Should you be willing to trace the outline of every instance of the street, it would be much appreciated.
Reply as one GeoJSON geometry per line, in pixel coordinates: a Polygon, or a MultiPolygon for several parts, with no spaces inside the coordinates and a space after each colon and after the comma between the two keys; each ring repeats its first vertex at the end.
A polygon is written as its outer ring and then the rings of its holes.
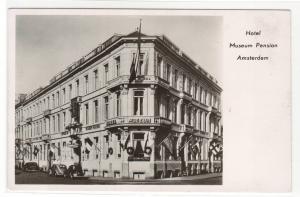
{"type": "Polygon", "coordinates": [[[83,185],[90,184],[97,184],[102,185],[109,184],[107,185],[118,184],[139,184],[162,185],[174,185],[172,184],[179,185],[222,185],[222,176],[204,178],[199,176],[189,177],[177,177],[173,179],[159,179],[143,180],[121,179],[106,178],[96,177],[83,177],[75,179],[65,179],[62,177],[57,177],[49,176],[43,172],[29,172],[17,171],[15,176],[16,180],[16,184],[79,184],[83,185]]]}

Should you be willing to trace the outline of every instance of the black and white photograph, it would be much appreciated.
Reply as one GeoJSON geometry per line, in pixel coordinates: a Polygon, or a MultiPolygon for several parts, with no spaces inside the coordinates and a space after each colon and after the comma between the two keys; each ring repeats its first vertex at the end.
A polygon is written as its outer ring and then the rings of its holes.
{"type": "Polygon", "coordinates": [[[149,184],[222,185],[223,161],[223,134],[222,111],[222,81],[222,16],[161,16],[59,15],[17,15],[16,20],[15,117],[15,184],[149,184]]]}
{"type": "Polygon", "coordinates": [[[107,194],[129,192],[149,192],[160,193],[169,192],[179,195],[195,192],[205,194],[228,192],[290,192],[292,185],[292,124],[291,10],[282,9],[257,10],[181,9],[134,9],[84,8],[80,5],[77,9],[39,8],[10,9],[8,13],[8,99],[7,161],[7,187],[12,191],[32,191],[94,194],[98,192],[107,194]]]}

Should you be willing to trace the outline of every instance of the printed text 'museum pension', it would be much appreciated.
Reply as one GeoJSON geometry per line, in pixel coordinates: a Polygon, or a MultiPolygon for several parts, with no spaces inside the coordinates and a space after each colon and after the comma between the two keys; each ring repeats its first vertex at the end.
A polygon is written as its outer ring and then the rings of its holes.
{"type": "Polygon", "coordinates": [[[229,44],[229,48],[276,48],[279,46],[276,44],[270,43],[264,44],[266,43],[260,43],[258,42],[254,44],[241,44],[231,43],[229,44]]]}

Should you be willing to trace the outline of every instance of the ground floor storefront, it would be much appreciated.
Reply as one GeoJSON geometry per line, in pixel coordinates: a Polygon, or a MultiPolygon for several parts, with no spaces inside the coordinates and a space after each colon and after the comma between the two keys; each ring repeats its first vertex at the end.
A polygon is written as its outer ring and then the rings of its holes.
{"type": "Polygon", "coordinates": [[[81,164],[83,170],[86,176],[94,176],[115,178],[146,179],[190,176],[211,173],[222,172],[222,157],[220,150],[221,141],[216,140],[208,134],[204,133],[199,135],[200,132],[184,132],[172,129],[171,127],[129,127],[125,126],[121,127],[108,127],[104,129],[98,128],[96,126],[87,128],[82,132],[68,132],[51,135],[45,135],[35,139],[28,140],[19,145],[23,157],[16,160],[16,166],[22,166],[22,164],[31,161],[36,162],[43,171],[47,171],[51,165],[55,163],[64,164],[67,166],[77,163],[81,164]]]}

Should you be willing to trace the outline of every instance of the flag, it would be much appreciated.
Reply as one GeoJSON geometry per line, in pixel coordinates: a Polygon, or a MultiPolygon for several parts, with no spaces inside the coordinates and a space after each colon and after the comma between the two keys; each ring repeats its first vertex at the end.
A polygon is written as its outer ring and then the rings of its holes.
{"type": "Polygon", "coordinates": [[[147,137],[144,147],[144,151],[146,148],[148,143],[149,137],[149,131],[147,137]]]}
{"type": "Polygon", "coordinates": [[[173,150],[172,152],[173,148],[173,146],[171,136],[170,134],[164,141],[163,139],[162,146],[163,144],[165,148],[166,146],[166,148],[169,152],[169,153],[173,154],[173,150]]]}
{"type": "Polygon", "coordinates": [[[85,139],[86,147],[89,151],[92,149],[93,142],[89,139],[91,138],[87,138],[85,139]]]}
{"type": "Polygon", "coordinates": [[[33,154],[36,156],[38,154],[39,150],[35,145],[33,154]]]}
{"type": "Polygon", "coordinates": [[[192,135],[190,135],[187,139],[187,140],[180,148],[179,146],[178,152],[180,152],[190,141],[191,139],[192,141],[192,135]]]}
{"type": "Polygon", "coordinates": [[[53,143],[50,147],[50,152],[54,153],[55,151],[55,145],[53,143]]]}
{"type": "Polygon", "coordinates": [[[130,74],[129,83],[133,81],[136,78],[137,70],[140,65],[139,66],[140,60],[140,46],[141,30],[141,19],[140,22],[138,35],[137,44],[137,53],[133,56],[133,60],[130,68],[130,74]]]}
{"type": "Polygon", "coordinates": [[[133,57],[133,58],[130,69],[130,74],[129,83],[133,81],[136,77],[135,65],[136,63],[136,53],[133,57]]]}
{"type": "Polygon", "coordinates": [[[128,136],[125,142],[124,150],[125,149],[127,149],[129,141],[130,141],[130,134],[128,134],[128,136]]]}

